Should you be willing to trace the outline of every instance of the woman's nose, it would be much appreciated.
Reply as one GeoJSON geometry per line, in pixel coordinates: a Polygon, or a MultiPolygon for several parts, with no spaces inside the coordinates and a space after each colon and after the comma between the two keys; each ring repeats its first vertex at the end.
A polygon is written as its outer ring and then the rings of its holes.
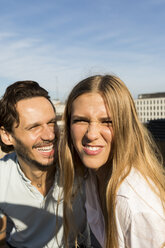
{"type": "Polygon", "coordinates": [[[86,132],[86,137],[90,140],[94,140],[98,138],[100,134],[100,126],[98,122],[93,122],[95,121],[92,122],[91,121],[88,125],[86,132]]]}

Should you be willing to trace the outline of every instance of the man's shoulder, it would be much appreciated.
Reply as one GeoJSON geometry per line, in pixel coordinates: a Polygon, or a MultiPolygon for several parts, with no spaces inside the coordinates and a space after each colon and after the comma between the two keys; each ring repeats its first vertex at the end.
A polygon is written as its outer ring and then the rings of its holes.
{"type": "Polygon", "coordinates": [[[0,168],[3,166],[10,166],[14,164],[16,164],[16,153],[14,152],[7,154],[2,158],[0,160],[0,168]]]}
{"type": "Polygon", "coordinates": [[[10,183],[11,181],[13,184],[13,180],[17,180],[15,178],[17,172],[17,168],[15,158],[16,160],[16,155],[12,153],[6,155],[1,159],[0,160],[0,187],[1,191],[0,198],[0,202],[2,202],[5,198],[6,193],[10,183]]]}

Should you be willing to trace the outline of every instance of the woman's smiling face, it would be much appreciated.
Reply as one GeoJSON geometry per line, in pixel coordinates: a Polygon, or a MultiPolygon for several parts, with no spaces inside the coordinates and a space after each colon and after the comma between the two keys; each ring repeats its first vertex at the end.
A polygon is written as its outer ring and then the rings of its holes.
{"type": "Polygon", "coordinates": [[[111,151],[112,135],[113,137],[112,123],[111,119],[108,114],[104,101],[102,97],[99,93],[84,93],[76,98],[72,104],[71,119],[71,136],[73,144],[83,164],[88,168],[97,169],[104,165],[107,161],[109,157],[111,151]]]}

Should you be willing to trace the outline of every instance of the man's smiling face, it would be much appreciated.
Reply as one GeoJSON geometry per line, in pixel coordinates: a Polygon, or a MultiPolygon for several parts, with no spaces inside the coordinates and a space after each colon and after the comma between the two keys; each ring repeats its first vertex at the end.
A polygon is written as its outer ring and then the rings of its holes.
{"type": "Polygon", "coordinates": [[[35,97],[32,98],[21,100],[17,103],[16,108],[19,115],[19,125],[15,124],[13,128],[13,132],[11,135],[11,140],[17,154],[19,162],[25,165],[31,166],[44,167],[52,165],[54,161],[54,149],[55,133],[56,117],[55,112],[52,105],[46,98],[42,97],[35,97]]]}

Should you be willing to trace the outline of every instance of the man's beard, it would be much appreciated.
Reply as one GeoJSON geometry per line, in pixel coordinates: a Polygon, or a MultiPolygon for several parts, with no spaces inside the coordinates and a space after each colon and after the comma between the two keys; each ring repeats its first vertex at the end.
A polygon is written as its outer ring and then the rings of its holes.
{"type": "MultiPolygon", "coordinates": [[[[56,151],[54,155],[54,159],[51,163],[47,164],[46,165],[39,162],[33,159],[29,156],[29,152],[27,147],[18,139],[14,136],[14,138],[16,142],[15,151],[20,158],[26,163],[31,166],[34,166],[41,170],[46,171],[50,166],[55,165],[55,163],[56,151]]],[[[45,144],[48,144],[48,142],[46,143],[45,141],[45,144]]]]}

